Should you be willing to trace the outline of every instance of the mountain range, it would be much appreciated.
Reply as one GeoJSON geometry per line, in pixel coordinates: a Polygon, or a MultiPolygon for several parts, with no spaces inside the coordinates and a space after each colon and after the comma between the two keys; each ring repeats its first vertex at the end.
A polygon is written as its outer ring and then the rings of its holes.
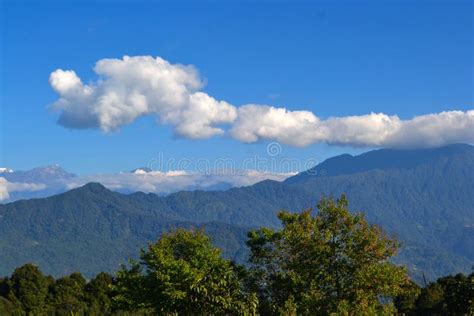
{"type": "Polygon", "coordinates": [[[123,193],[131,193],[139,191],[155,193],[159,195],[165,195],[185,190],[204,190],[208,191],[225,190],[235,187],[249,186],[265,179],[282,180],[295,174],[293,173],[283,173],[252,170],[210,170],[204,173],[181,170],[158,171],[147,167],[136,168],[130,171],[114,173],[100,173],[84,175],[77,175],[67,172],[58,165],[52,165],[23,171],[15,171],[9,168],[0,168],[0,202],[11,202],[22,199],[46,197],[64,192],[91,182],[98,182],[112,190],[123,193]]]}
{"type": "Polygon", "coordinates": [[[393,261],[407,265],[414,279],[421,278],[422,271],[430,280],[449,273],[469,272],[474,263],[474,146],[458,144],[433,149],[411,150],[379,149],[357,156],[343,155],[330,158],[313,168],[280,182],[267,180],[249,186],[219,191],[182,191],[164,196],[140,192],[125,194],[111,191],[99,183],[92,183],[51,197],[18,201],[0,205],[0,274],[9,274],[16,267],[26,262],[35,262],[46,272],[57,276],[79,270],[89,277],[100,271],[113,271],[128,258],[137,256],[139,248],[145,246],[147,241],[155,241],[162,231],[175,227],[202,226],[212,237],[215,244],[222,248],[226,257],[243,263],[247,254],[245,243],[247,231],[260,226],[280,227],[275,215],[278,210],[300,211],[315,206],[322,196],[338,196],[344,192],[348,197],[351,211],[364,211],[369,222],[379,225],[402,242],[401,250],[393,261]]]}

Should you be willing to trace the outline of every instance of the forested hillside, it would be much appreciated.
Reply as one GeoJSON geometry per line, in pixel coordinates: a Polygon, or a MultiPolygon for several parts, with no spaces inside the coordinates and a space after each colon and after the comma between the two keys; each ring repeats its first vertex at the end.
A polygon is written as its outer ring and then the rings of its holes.
{"type": "Polygon", "coordinates": [[[347,207],[347,198],[343,195],[337,199],[322,199],[317,206],[318,212],[314,214],[311,210],[296,213],[281,211],[277,216],[281,224],[280,230],[262,226],[249,232],[247,242],[251,254],[243,266],[222,257],[221,249],[214,246],[203,230],[178,228],[162,234],[156,242],[150,243],[140,251],[139,260],[131,260],[114,274],[102,272],[87,281],[79,271],[56,279],[46,275],[34,264],[26,264],[15,269],[11,276],[0,279],[0,315],[125,315],[136,316],[164,314],[171,315],[383,315],[471,315],[474,310],[474,272],[469,275],[459,274],[444,277],[420,287],[409,278],[406,267],[389,261],[400,246],[399,242],[386,234],[379,226],[368,224],[363,213],[351,213],[347,207]]]}
{"type": "Polygon", "coordinates": [[[49,198],[18,201],[0,206],[0,274],[10,274],[15,267],[27,262],[37,262],[45,273],[61,275],[78,270],[89,276],[101,271],[115,270],[127,257],[136,255],[136,249],[148,241],[155,241],[162,232],[176,226],[203,225],[218,246],[222,246],[227,257],[242,261],[246,253],[244,243],[247,230],[261,226],[278,227],[279,223],[275,215],[278,210],[285,209],[294,211],[314,207],[322,196],[348,194],[351,210],[364,210],[369,222],[378,224],[403,243],[400,254],[395,260],[407,264],[412,274],[419,278],[422,271],[431,279],[446,274],[464,271],[469,272],[474,260],[474,147],[467,145],[453,145],[437,149],[417,150],[378,150],[355,157],[345,155],[329,159],[311,171],[300,174],[283,182],[263,181],[252,186],[212,192],[197,191],[177,193],[162,197],[153,194],[135,193],[126,195],[110,191],[101,185],[93,183],[49,198]]]}

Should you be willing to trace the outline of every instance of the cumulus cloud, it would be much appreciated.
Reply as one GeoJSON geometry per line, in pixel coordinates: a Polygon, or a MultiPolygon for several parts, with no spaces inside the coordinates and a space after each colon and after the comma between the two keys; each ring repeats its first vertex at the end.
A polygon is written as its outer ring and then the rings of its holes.
{"type": "Polygon", "coordinates": [[[267,139],[276,140],[282,143],[300,146],[306,146],[316,141],[320,133],[319,139],[323,139],[322,135],[320,130],[314,129],[320,122],[319,118],[309,111],[289,111],[283,108],[276,108],[271,106],[250,104],[239,107],[238,114],[238,118],[234,125],[230,131],[232,136],[240,141],[248,143],[255,142],[261,139],[267,139]]]}
{"type": "Polygon", "coordinates": [[[252,105],[246,105],[239,109],[238,118],[231,130],[232,136],[244,142],[253,142],[263,139],[277,140],[281,143],[298,146],[305,146],[310,144],[324,142],[329,144],[377,147],[432,147],[459,142],[474,143],[474,110],[466,111],[453,111],[417,116],[409,120],[402,120],[396,115],[390,116],[383,113],[372,113],[367,115],[340,117],[333,117],[322,120],[309,111],[289,111],[285,109],[268,106],[252,105]]]}
{"type": "Polygon", "coordinates": [[[103,59],[98,62],[94,69],[100,78],[96,83],[84,84],[74,71],[59,69],[50,74],[50,84],[60,97],[51,107],[61,112],[58,122],[65,127],[76,128],[99,128],[106,132],[110,132],[144,115],[156,115],[160,122],[173,125],[177,134],[184,137],[195,138],[205,138],[225,133],[222,129],[215,125],[230,123],[236,118],[236,108],[224,101],[219,101],[199,90],[204,85],[195,68],[190,66],[174,65],[159,57],[142,56],[132,57],[125,56],[121,59],[103,59]]]}
{"type": "Polygon", "coordinates": [[[316,143],[371,147],[430,147],[459,142],[474,143],[474,110],[466,111],[450,111],[417,116],[407,120],[402,120],[396,115],[377,113],[355,116],[321,118],[309,111],[293,111],[268,105],[248,104],[237,107],[225,101],[216,99],[202,91],[204,83],[194,67],[171,63],[159,57],[141,56],[130,57],[126,56],[121,59],[103,59],[98,61],[94,69],[99,79],[85,85],[73,70],[57,70],[50,74],[50,84],[59,95],[59,99],[51,106],[60,113],[58,123],[69,128],[98,128],[108,133],[132,122],[140,116],[155,115],[159,123],[171,125],[177,135],[189,138],[207,138],[228,133],[237,140],[248,143],[265,139],[278,141],[292,146],[305,146],[316,143]]]}

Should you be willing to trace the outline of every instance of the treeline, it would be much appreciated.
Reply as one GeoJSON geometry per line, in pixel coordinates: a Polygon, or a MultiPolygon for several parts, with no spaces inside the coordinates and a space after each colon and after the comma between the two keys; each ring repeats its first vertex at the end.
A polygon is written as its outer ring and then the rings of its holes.
{"type": "Polygon", "coordinates": [[[394,265],[389,261],[400,245],[376,226],[368,224],[363,215],[349,213],[345,196],[338,199],[323,199],[319,204],[316,216],[310,209],[299,214],[280,212],[278,216],[282,224],[281,230],[263,228],[250,232],[248,242],[250,257],[247,267],[237,265],[223,258],[219,249],[213,247],[210,238],[200,229],[179,229],[162,235],[159,240],[141,251],[139,261],[132,260],[114,275],[102,273],[87,281],[79,272],[57,279],[44,275],[35,265],[27,264],[16,269],[10,277],[0,279],[0,315],[232,315],[349,315],[397,314],[416,315],[468,315],[474,313],[474,274],[449,276],[420,287],[410,280],[404,267],[394,265]]]}

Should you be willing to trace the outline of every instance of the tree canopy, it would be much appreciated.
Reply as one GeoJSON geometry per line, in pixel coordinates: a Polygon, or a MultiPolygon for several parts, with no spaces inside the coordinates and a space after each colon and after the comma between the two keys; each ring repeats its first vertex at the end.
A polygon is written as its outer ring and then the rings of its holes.
{"type": "Polygon", "coordinates": [[[236,270],[230,262],[222,258],[219,249],[212,246],[210,239],[200,230],[178,229],[172,232],[163,234],[157,242],[149,245],[147,250],[141,250],[141,262],[131,261],[131,268],[123,267],[117,274],[117,281],[114,288],[118,294],[114,300],[123,307],[131,309],[150,308],[158,313],[167,314],[179,313],[184,315],[231,314],[239,314],[246,315],[255,314],[257,309],[257,299],[255,295],[245,292],[236,270]]]}
{"type": "Polygon", "coordinates": [[[406,269],[392,264],[389,260],[395,253],[398,247],[397,241],[389,237],[377,226],[368,224],[361,213],[353,215],[349,212],[347,199],[343,196],[338,200],[322,199],[318,205],[318,212],[314,217],[311,209],[296,214],[285,211],[280,212],[278,216],[282,224],[282,229],[278,231],[265,228],[250,232],[248,244],[251,250],[251,258],[254,287],[258,291],[261,302],[271,314],[290,306],[299,314],[325,314],[351,311],[374,312],[391,306],[383,303],[381,298],[388,298],[397,296],[408,281],[406,269]]]}
{"type": "Polygon", "coordinates": [[[280,212],[281,229],[262,228],[249,232],[250,258],[247,266],[240,266],[223,258],[219,249],[212,245],[211,240],[203,230],[179,228],[163,234],[156,242],[141,250],[139,261],[133,260],[114,275],[100,273],[93,279],[87,280],[78,272],[55,279],[42,273],[37,265],[26,264],[16,269],[10,277],[0,278],[0,315],[132,315],[137,316],[158,315],[339,315],[358,314],[365,315],[401,313],[407,315],[474,315],[474,274],[446,276],[421,287],[409,279],[405,269],[390,262],[399,245],[397,241],[386,234],[378,226],[369,224],[361,213],[349,213],[347,199],[343,196],[338,199],[322,199],[315,210],[310,209],[300,213],[280,212]]]}

